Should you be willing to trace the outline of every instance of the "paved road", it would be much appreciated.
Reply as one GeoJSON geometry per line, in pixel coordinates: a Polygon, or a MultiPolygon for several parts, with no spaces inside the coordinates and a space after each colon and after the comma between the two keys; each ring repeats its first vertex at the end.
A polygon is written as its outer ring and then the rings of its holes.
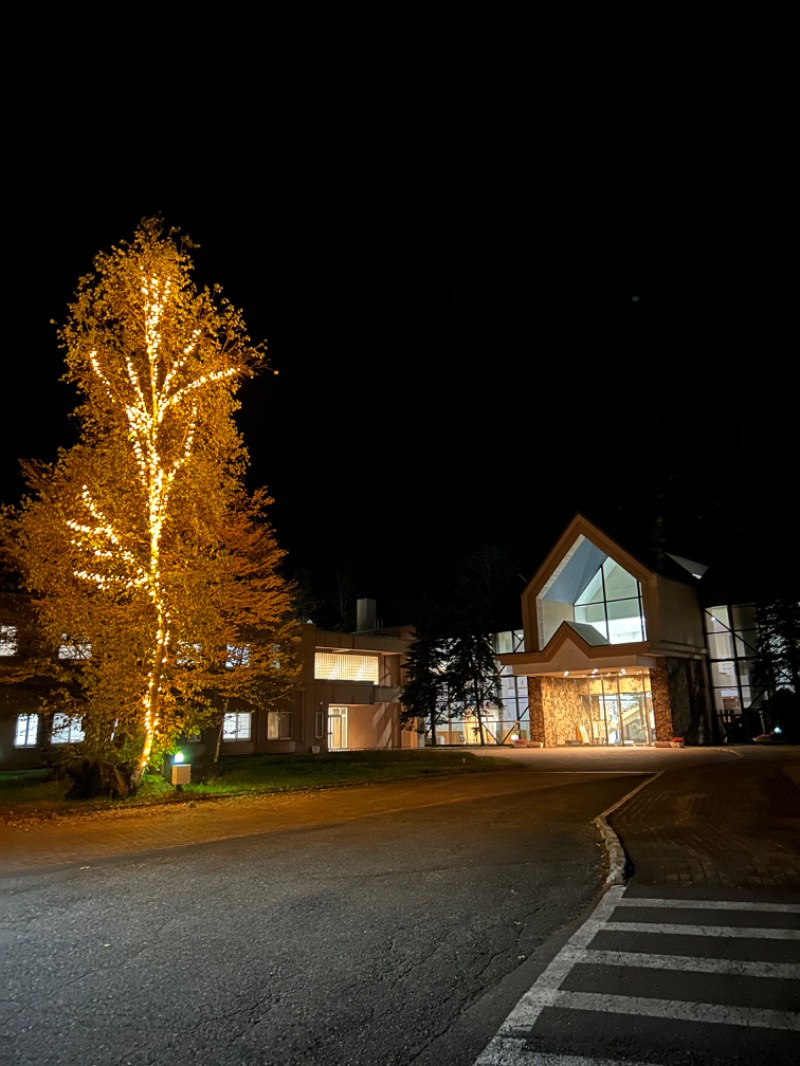
{"type": "Polygon", "coordinates": [[[502,753],[527,763],[533,773],[418,782],[174,811],[40,826],[10,825],[0,830],[3,861],[2,984],[10,992],[0,1008],[9,1066],[184,1062],[275,1064],[461,1066],[581,1066],[610,1062],[679,1064],[794,1063],[798,1044],[798,907],[800,900],[800,750],[613,751],[502,753]]]}
{"type": "Polygon", "coordinates": [[[342,789],[285,801],[170,811],[168,818],[130,817],[7,829],[7,874],[1,878],[0,985],[6,992],[0,1027],[9,1066],[207,1063],[211,1066],[366,1066],[415,1063],[470,1065],[552,954],[551,937],[581,919],[601,890],[606,869],[594,818],[626,793],[642,774],[610,771],[588,775],[502,772],[373,788],[342,789]]]}
{"type": "Polygon", "coordinates": [[[800,790],[800,751],[745,749],[726,753],[725,760],[694,763],[681,758],[644,783],[605,817],[625,845],[624,870],[611,870],[606,892],[589,918],[577,929],[512,1011],[474,1066],[606,1066],[611,1063],[720,1066],[790,1066],[800,1061],[800,790]]]}

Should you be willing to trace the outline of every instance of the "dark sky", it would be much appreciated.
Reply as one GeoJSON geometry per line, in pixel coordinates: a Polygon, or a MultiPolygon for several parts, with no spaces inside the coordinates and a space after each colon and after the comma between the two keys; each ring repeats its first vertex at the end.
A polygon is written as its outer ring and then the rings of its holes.
{"type": "Polygon", "coordinates": [[[244,315],[253,339],[267,338],[271,363],[280,373],[245,385],[240,423],[251,455],[251,485],[266,484],[275,498],[271,517],[292,569],[308,571],[317,587],[347,572],[355,593],[374,596],[385,624],[405,622],[419,593],[442,584],[465,554],[491,542],[509,550],[526,579],[577,509],[599,519],[648,513],[663,489],[673,506],[674,551],[688,553],[705,523],[746,514],[749,529],[784,523],[795,464],[785,461],[794,419],[794,385],[781,375],[788,350],[781,325],[787,286],[744,244],[708,227],[675,226],[668,209],[642,212],[634,199],[574,204],[566,193],[555,203],[523,189],[423,189],[406,196],[400,182],[385,186],[365,174],[360,185],[270,187],[235,194],[170,188],[121,193],[103,186],[39,196],[21,189],[7,235],[14,313],[0,453],[2,500],[15,503],[22,489],[17,462],[22,457],[53,459],[57,445],[71,443],[70,396],[59,380],[63,365],[50,319],[62,320],[79,276],[89,270],[94,253],[130,236],[141,217],[157,212],[197,241],[198,281],[218,282],[244,315]]]}

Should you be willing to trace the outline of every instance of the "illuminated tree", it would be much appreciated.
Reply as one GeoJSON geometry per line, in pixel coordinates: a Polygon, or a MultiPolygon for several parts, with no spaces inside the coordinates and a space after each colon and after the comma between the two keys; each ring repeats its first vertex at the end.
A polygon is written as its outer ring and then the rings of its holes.
{"type": "Polygon", "coordinates": [[[217,580],[210,590],[204,631],[190,652],[193,668],[178,673],[189,695],[208,709],[218,729],[214,762],[218,760],[225,713],[233,699],[264,707],[279,707],[289,697],[299,676],[300,664],[296,654],[298,632],[292,595],[296,589],[281,577],[279,563],[285,557],[265,516],[271,501],[264,490],[258,490],[248,498],[243,492],[237,504],[230,508],[221,534],[217,560],[217,580]]]}
{"type": "Polygon", "coordinates": [[[128,766],[134,789],[147,765],[182,733],[206,724],[217,711],[208,693],[249,687],[257,675],[278,680],[280,664],[291,675],[290,586],[279,575],[282,554],[263,515],[269,499],[263,492],[249,499],[242,485],[249,458],[234,420],[240,383],[266,365],[264,346],[250,342],[242,317],[216,287],[199,290],[192,280],[191,242],[172,231],[165,235],[159,219],[144,219],[131,240],[95,256],[93,273],[81,278],[59,338],[66,355],[65,380],[78,390],[79,443],[60,451],[55,464],[23,463],[29,493],[7,521],[7,541],[48,639],[62,650],[62,665],[80,679],[80,707],[89,751],[115,755],[128,766]],[[249,645],[249,658],[239,674],[226,665],[231,655],[249,645]],[[260,652],[262,635],[271,651],[260,652]]]}

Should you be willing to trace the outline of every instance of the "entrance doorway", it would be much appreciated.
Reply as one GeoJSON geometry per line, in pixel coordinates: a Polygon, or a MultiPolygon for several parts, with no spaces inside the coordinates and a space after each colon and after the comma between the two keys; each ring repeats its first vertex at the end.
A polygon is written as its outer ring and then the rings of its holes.
{"type": "Polygon", "coordinates": [[[347,706],[329,706],[328,713],[328,751],[347,749],[347,706]]]}
{"type": "Polygon", "coordinates": [[[651,745],[655,740],[655,725],[649,675],[647,671],[597,673],[587,680],[585,690],[580,693],[581,720],[591,738],[591,743],[598,745],[651,745]]]}

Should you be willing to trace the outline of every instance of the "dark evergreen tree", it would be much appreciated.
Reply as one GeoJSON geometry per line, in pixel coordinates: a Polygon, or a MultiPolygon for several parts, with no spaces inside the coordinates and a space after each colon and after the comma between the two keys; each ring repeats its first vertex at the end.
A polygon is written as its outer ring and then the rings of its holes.
{"type": "Polygon", "coordinates": [[[405,668],[406,682],[401,699],[403,706],[401,721],[407,723],[418,718],[425,722],[426,731],[430,731],[432,745],[437,745],[436,724],[446,716],[447,709],[445,664],[447,644],[440,637],[429,635],[418,635],[410,646],[405,668]]]}
{"type": "Polygon", "coordinates": [[[502,711],[501,680],[492,645],[491,635],[479,621],[468,620],[459,625],[448,645],[447,684],[450,712],[462,717],[472,712],[477,719],[481,747],[486,744],[484,717],[485,708],[489,706],[502,711]]]}
{"type": "Polygon", "coordinates": [[[755,672],[756,684],[765,693],[764,707],[772,727],[779,726],[786,738],[795,742],[800,738],[800,603],[793,597],[783,597],[770,600],[757,605],[758,655],[755,672]]]}
{"type": "Polygon", "coordinates": [[[446,669],[448,645],[438,614],[429,607],[424,610],[425,620],[416,627],[415,637],[408,650],[405,667],[406,680],[401,700],[403,707],[400,720],[405,724],[420,719],[425,723],[426,732],[430,730],[432,745],[437,745],[436,725],[447,716],[447,682],[446,669]]]}

